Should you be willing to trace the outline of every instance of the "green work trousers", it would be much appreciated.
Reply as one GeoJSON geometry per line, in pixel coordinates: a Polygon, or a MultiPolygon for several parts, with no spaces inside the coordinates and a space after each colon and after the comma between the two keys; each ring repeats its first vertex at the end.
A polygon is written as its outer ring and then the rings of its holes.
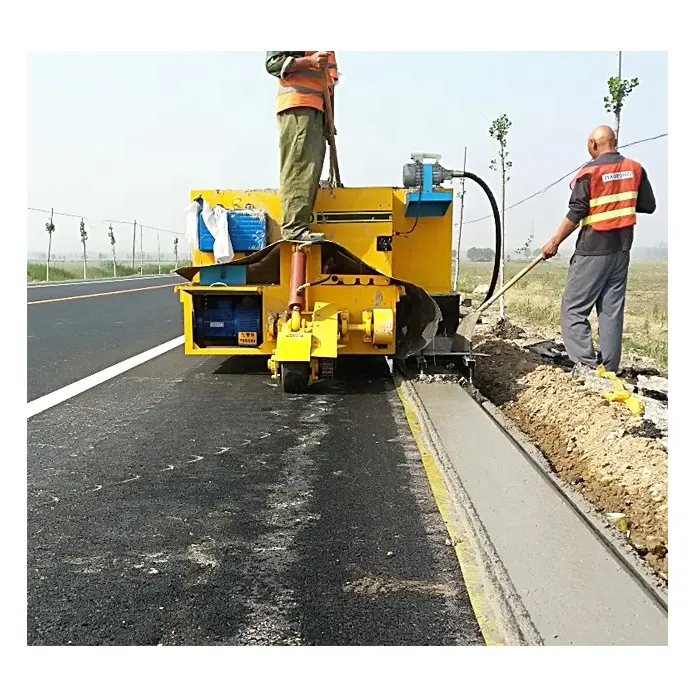
{"type": "Polygon", "coordinates": [[[280,193],[282,220],[281,225],[281,233],[284,239],[295,239],[309,230],[313,217],[313,208],[325,158],[326,142],[324,134],[324,118],[322,112],[310,107],[296,107],[277,114],[280,152],[280,193]]]}

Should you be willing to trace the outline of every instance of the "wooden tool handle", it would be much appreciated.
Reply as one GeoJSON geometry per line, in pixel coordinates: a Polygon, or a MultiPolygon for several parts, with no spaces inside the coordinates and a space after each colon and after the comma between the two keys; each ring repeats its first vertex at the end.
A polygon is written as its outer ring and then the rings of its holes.
{"type": "Polygon", "coordinates": [[[326,119],[327,136],[329,145],[329,154],[331,179],[336,186],[342,186],[340,178],[337,151],[335,140],[335,133],[333,113],[328,86],[327,68],[323,69],[323,84],[324,100],[326,119]]]}
{"type": "Polygon", "coordinates": [[[503,287],[500,291],[482,304],[479,308],[480,313],[488,308],[497,300],[511,287],[534,268],[538,264],[544,259],[543,253],[541,254],[526,267],[518,273],[507,283],[503,287]]]}

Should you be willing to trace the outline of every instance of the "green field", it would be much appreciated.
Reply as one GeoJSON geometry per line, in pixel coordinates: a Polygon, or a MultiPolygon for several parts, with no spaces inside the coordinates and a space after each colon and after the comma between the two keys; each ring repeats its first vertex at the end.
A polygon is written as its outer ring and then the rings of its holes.
{"type": "MultiPolygon", "coordinates": [[[[82,262],[51,263],[49,270],[49,281],[59,281],[80,280],[84,278],[84,271],[82,262]]],[[[87,279],[97,279],[115,276],[113,262],[105,261],[100,263],[88,262],[87,279]]],[[[27,282],[46,282],[46,263],[27,262],[27,282]]],[[[141,268],[139,264],[133,269],[131,265],[118,262],[116,266],[116,277],[122,277],[140,274],[141,268]]],[[[158,274],[159,268],[158,263],[143,263],[143,275],[153,275],[158,274]]],[[[175,267],[175,260],[171,261],[162,261],[160,267],[161,273],[165,274],[175,267]]],[[[187,262],[180,260],[179,265],[187,262]]]]}
{"type": "MultiPolygon", "coordinates": [[[[632,352],[654,360],[665,369],[668,362],[668,266],[666,262],[634,262],[630,266],[626,307],[624,339],[624,352],[632,352]]],[[[559,335],[560,303],[568,266],[566,262],[550,261],[541,264],[506,293],[506,315],[513,322],[548,336],[559,335]]],[[[459,290],[469,296],[478,285],[489,283],[492,267],[491,263],[468,263],[460,264],[459,290]]],[[[66,262],[50,266],[50,281],[83,280],[83,267],[81,262],[66,262]]],[[[86,276],[90,279],[113,277],[113,263],[105,261],[99,264],[88,264],[86,276]]],[[[29,261],[27,265],[27,282],[40,282],[46,280],[46,265],[29,261]]],[[[135,270],[129,265],[117,263],[117,277],[139,274],[139,265],[135,270]]],[[[509,279],[525,266],[525,262],[506,263],[506,279],[509,279]]],[[[158,274],[158,264],[144,263],[143,275],[158,274]]],[[[167,273],[176,266],[174,261],[161,261],[161,273],[167,273]]],[[[481,303],[483,295],[473,295],[474,303],[481,303]]],[[[596,321],[594,312],[591,321],[595,331],[596,321]]]]}
{"type": "MultiPolygon", "coordinates": [[[[633,261],[630,266],[626,304],[624,339],[624,351],[653,359],[665,369],[668,363],[668,266],[666,262],[651,262],[633,261]]],[[[560,302],[569,263],[557,261],[549,261],[539,265],[506,293],[506,316],[515,323],[550,336],[559,335],[560,311],[560,302]]],[[[492,267],[492,263],[461,263],[459,289],[469,297],[478,285],[489,283],[492,267]]],[[[506,281],[513,276],[528,263],[522,262],[506,263],[506,281]]],[[[595,332],[596,326],[595,311],[590,319],[595,332]]],[[[483,296],[474,295],[474,303],[481,303],[483,296]]]]}

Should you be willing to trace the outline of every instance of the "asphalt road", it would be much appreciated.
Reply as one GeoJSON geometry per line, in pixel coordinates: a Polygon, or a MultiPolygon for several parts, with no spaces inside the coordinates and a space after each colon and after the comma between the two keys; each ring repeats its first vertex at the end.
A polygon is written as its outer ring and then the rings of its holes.
{"type": "Polygon", "coordinates": [[[32,285],[27,288],[28,311],[27,322],[28,401],[32,400],[180,335],[182,331],[180,304],[172,287],[182,279],[175,275],[157,278],[133,279],[110,282],[97,281],[50,285],[32,285]]]}
{"type": "MultiPolygon", "coordinates": [[[[240,645],[448,645],[483,644],[458,565],[384,362],[348,363],[334,382],[306,396],[289,396],[271,382],[263,362],[187,357],[177,348],[28,420],[28,643],[32,645],[240,645]]],[[[29,398],[39,396],[181,334],[180,305],[168,288],[83,298],[77,296],[168,282],[145,281],[29,290],[29,300],[75,296],[72,300],[29,305],[29,398]]]]}

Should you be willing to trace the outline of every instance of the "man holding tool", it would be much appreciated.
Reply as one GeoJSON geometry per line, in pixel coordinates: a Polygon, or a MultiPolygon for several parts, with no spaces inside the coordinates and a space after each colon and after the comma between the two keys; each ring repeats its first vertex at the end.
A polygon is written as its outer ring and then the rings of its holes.
{"type": "Polygon", "coordinates": [[[655,197],[645,169],[638,163],[618,153],[615,132],[608,126],[598,126],[588,137],[588,150],[592,160],[581,168],[570,185],[572,190],[568,213],[553,236],[541,249],[544,259],[553,257],[564,240],[580,226],[575,252],[571,260],[561,304],[561,330],[567,354],[575,364],[574,374],[584,374],[593,370],[601,363],[607,371],[618,372],[621,358],[624,310],[629,261],[637,213],[652,214],[656,208],[655,197]],[[591,328],[588,318],[595,305],[598,317],[600,352],[597,356],[593,348],[591,328]]]}
{"type": "Polygon", "coordinates": [[[340,186],[335,145],[335,129],[333,125],[334,89],[338,79],[335,55],[333,51],[271,51],[266,54],[266,71],[279,80],[276,105],[280,152],[280,196],[282,213],[281,232],[284,239],[308,241],[322,238],[322,234],[310,232],[314,203],[323,167],[327,140],[331,147],[331,183],[340,186]]]}

